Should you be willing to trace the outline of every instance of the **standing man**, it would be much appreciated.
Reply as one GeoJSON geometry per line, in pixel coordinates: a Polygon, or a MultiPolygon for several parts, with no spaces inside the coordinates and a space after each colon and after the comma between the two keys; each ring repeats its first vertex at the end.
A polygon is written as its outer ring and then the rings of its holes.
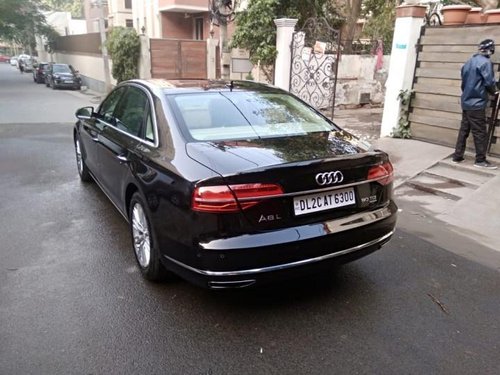
{"type": "Polygon", "coordinates": [[[461,70],[461,75],[462,81],[461,85],[462,93],[461,97],[462,117],[461,125],[457,139],[455,151],[452,158],[452,162],[459,163],[464,160],[464,154],[466,146],[466,142],[470,132],[472,132],[476,154],[474,166],[479,168],[494,169],[498,168],[486,160],[487,145],[488,139],[486,123],[486,109],[488,102],[488,94],[496,94],[497,88],[490,56],[495,52],[495,45],[494,41],[490,39],[485,39],[479,45],[479,52],[473,55],[465,64],[461,70]]]}

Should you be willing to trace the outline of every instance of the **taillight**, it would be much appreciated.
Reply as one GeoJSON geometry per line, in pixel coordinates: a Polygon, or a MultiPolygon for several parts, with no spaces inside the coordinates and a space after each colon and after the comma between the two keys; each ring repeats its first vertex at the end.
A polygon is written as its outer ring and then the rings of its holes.
{"type": "Polygon", "coordinates": [[[283,194],[283,190],[280,185],[274,184],[264,184],[256,183],[254,184],[245,184],[210,186],[204,186],[195,188],[192,200],[192,209],[197,211],[219,213],[225,213],[236,212],[240,209],[246,209],[257,204],[261,199],[275,196],[283,194]]]}
{"type": "Polygon", "coordinates": [[[386,163],[369,168],[367,179],[372,180],[376,179],[381,185],[387,185],[393,181],[394,177],[393,167],[390,162],[386,162],[386,163]]]}

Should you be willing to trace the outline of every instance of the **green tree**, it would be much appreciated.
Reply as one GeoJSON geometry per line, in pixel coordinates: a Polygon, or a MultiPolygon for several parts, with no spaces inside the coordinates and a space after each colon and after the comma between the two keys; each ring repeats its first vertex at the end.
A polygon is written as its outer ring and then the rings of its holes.
{"type": "Polygon", "coordinates": [[[391,48],[394,30],[395,20],[395,11],[399,1],[397,0],[364,0],[362,14],[367,21],[363,29],[363,36],[375,40],[382,40],[386,50],[391,48]]]}
{"type": "Polygon", "coordinates": [[[250,60],[255,64],[260,63],[262,69],[268,80],[272,82],[273,72],[273,67],[277,52],[275,47],[276,43],[276,27],[273,19],[285,17],[290,18],[295,18],[299,19],[297,27],[300,28],[309,17],[325,17],[332,26],[338,25],[338,14],[333,7],[328,7],[329,0],[315,0],[311,1],[299,0],[250,0],[247,10],[237,14],[235,22],[237,26],[231,40],[230,47],[247,49],[250,53],[250,60]]]}
{"type": "Polygon", "coordinates": [[[84,13],[83,0],[41,0],[44,5],[49,9],[55,11],[61,11],[70,12],[73,18],[84,18],[84,13]]]}
{"type": "Polygon", "coordinates": [[[7,41],[14,42],[20,45],[31,54],[35,47],[35,35],[46,36],[49,40],[54,38],[55,32],[53,28],[46,23],[46,19],[42,12],[46,9],[43,3],[39,0],[0,0],[0,38],[7,41]]]}
{"type": "Polygon", "coordinates": [[[112,74],[115,79],[119,82],[130,79],[138,78],[138,63],[140,55],[140,39],[134,28],[117,27],[113,27],[106,42],[106,46],[110,56],[113,61],[112,74]]]}
{"type": "Polygon", "coordinates": [[[353,42],[356,37],[357,26],[357,22],[361,15],[363,0],[330,0],[331,3],[339,12],[344,21],[342,27],[343,25],[343,33],[342,38],[344,47],[343,52],[349,54],[352,50],[352,46],[353,42]]]}

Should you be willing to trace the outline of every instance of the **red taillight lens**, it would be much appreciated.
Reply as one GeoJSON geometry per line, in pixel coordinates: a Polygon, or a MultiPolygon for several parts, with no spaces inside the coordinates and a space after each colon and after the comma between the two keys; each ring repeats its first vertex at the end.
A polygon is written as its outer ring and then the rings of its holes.
{"type": "Polygon", "coordinates": [[[387,185],[393,181],[394,178],[393,165],[389,162],[384,163],[384,164],[372,167],[369,169],[367,179],[370,180],[377,179],[379,183],[383,185],[387,185]]]}
{"type": "Polygon", "coordinates": [[[248,208],[258,203],[261,199],[283,194],[283,190],[280,185],[272,184],[260,184],[245,184],[213,186],[204,186],[195,188],[192,201],[192,209],[197,211],[218,213],[219,212],[226,213],[239,211],[240,207],[244,209],[248,208]]]}

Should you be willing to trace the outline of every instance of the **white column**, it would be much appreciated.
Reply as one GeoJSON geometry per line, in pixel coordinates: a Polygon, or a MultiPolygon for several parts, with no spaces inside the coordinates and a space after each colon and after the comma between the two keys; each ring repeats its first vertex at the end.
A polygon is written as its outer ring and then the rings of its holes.
{"type": "Polygon", "coordinates": [[[218,47],[219,41],[211,37],[207,39],[207,78],[210,79],[216,79],[216,56],[217,58],[216,50],[217,45],[218,47]]]}
{"type": "Polygon", "coordinates": [[[298,20],[294,19],[280,18],[282,19],[275,19],[274,22],[277,27],[276,47],[278,52],[275,67],[274,84],[279,87],[285,90],[289,91],[291,56],[291,45],[295,26],[298,20]]]}
{"type": "Polygon", "coordinates": [[[151,55],[150,51],[149,36],[140,34],[141,53],[139,60],[139,68],[138,66],[139,74],[139,78],[144,79],[151,79],[151,55]]]}
{"type": "Polygon", "coordinates": [[[410,90],[412,86],[417,55],[416,48],[420,35],[426,8],[425,6],[407,6],[403,5],[398,7],[396,13],[396,20],[392,48],[390,62],[389,74],[386,83],[386,91],[380,137],[389,136],[393,130],[397,126],[400,115],[400,103],[398,96],[401,90],[410,90]]]}

